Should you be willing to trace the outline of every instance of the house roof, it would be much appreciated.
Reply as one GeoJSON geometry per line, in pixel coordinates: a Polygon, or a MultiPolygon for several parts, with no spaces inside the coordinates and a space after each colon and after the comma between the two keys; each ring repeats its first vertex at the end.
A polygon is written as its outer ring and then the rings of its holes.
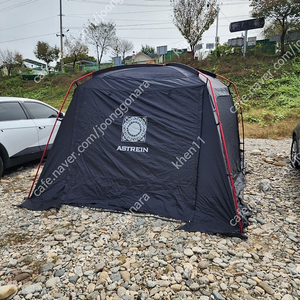
{"type": "Polygon", "coordinates": [[[127,56],[125,57],[125,61],[130,60],[132,59],[132,55],[127,56]]]}
{"type": "Polygon", "coordinates": [[[23,60],[23,62],[27,62],[27,63],[36,65],[42,67],[46,68],[46,64],[44,63],[43,63],[30,59],[27,58],[23,60]]]}
{"type": "Polygon", "coordinates": [[[157,54],[146,54],[142,53],[145,55],[149,56],[151,58],[156,58],[161,56],[157,54]]]}
{"type": "Polygon", "coordinates": [[[81,64],[87,65],[90,64],[97,64],[97,62],[86,60],[78,60],[80,61],[76,61],[76,63],[81,64]]]}
{"type": "MultiPolygon", "coordinates": [[[[136,54],[136,56],[141,55],[143,55],[149,57],[149,59],[153,59],[159,57],[161,57],[157,54],[146,54],[142,52],[140,52],[136,54]]],[[[130,56],[125,57],[125,61],[131,60],[132,59],[132,55],[128,55],[130,56]]]]}

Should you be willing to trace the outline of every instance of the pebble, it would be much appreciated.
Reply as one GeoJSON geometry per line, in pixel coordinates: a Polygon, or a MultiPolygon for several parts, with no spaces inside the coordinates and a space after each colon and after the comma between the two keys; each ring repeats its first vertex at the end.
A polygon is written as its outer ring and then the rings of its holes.
{"type": "Polygon", "coordinates": [[[259,286],[262,288],[268,293],[272,295],[274,294],[274,290],[267,284],[269,283],[267,283],[263,281],[259,283],[259,286]]]}
{"type": "Polygon", "coordinates": [[[222,295],[217,292],[219,291],[213,290],[213,293],[212,293],[215,299],[220,300],[225,300],[225,299],[222,295]]]}
{"type": "Polygon", "coordinates": [[[300,298],[299,216],[300,194],[299,187],[300,173],[291,170],[288,163],[291,140],[266,140],[246,139],[246,160],[248,164],[247,184],[244,195],[244,200],[252,211],[252,216],[246,229],[247,240],[219,235],[209,235],[198,232],[186,232],[178,229],[180,222],[160,219],[150,215],[109,213],[104,210],[63,206],[58,212],[54,209],[40,212],[21,209],[15,206],[21,202],[32,182],[33,164],[7,172],[1,182],[0,189],[1,195],[0,289],[15,283],[17,289],[13,300],[35,299],[46,300],[61,299],[104,300],[165,299],[208,300],[215,299],[254,300],[294,300],[300,298]]]}
{"type": "Polygon", "coordinates": [[[294,299],[293,296],[289,295],[284,295],[281,300],[293,300],[294,299]]]}
{"type": "Polygon", "coordinates": [[[49,288],[54,287],[59,281],[60,283],[60,279],[58,277],[55,277],[48,279],[45,284],[47,288],[49,288]]]}
{"type": "Polygon", "coordinates": [[[205,269],[209,267],[210,263],[208,261],[202,260],[204,261],[200,261],[198,265],[199,268],[201,269],[205,269]]]}
{"type": "Polygon", "coordinates": [[[17,292],[18,288],[16,285],[6,285],[4,286],[0,286],[0,298],[1,300],[6,299],[11,296],[17,292]]]}
{"type": "Polygon", "coordinates": [[[191,257],[194,253],[191,249],[187,248],[189,249],[184,249],[184,254],[189,257],[191,257]]]}
{"type": "Polygon", "coordinates": [[[119,287],[117,291],[118,296],[121,297],[125,296],[126,292],[126,289],[123,287],[119,287]]]}
{"type": "Polygon", "coordinates": [[[42,285],[41,283],[38,283],[24,287],[21,291],[21,294],[24,295],[32,294],[42,291],[43,287],[42,289],[42,285]]]}

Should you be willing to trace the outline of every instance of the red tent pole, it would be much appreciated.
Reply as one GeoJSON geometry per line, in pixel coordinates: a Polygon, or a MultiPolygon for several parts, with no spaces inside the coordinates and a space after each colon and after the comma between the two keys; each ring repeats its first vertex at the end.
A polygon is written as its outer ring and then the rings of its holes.
{"type": "Polygon", "coordinates": [[[234,185],[234,183],[232,175],[232,171],[230,165],[229,157],[225,141],[225,138],[223,129],[220,116],[216,99],[215,95],[211,81],[206,75],[199,71],[199,74],[206,78],[209,84],[211,91],[214,104],[218,120],[221,137],[222,142],[224,151],[225,158],[229,174],[230,181],[235,204],[236,208],[236,212],[238,217],[239,223],[239,228],[241,233],[243,233],[243,227],[242,229],[241,219],[238,207],[237,197],[234,185]]]}
{"type": "Polygon", "coordinates": [[[41,166],[44,158],[46,154],[47,149],[54,131],[56,125],[61,113],[66,101],[69,94],[74,84],[83,79],[87,77],[92,76],[93,73],[89,73],[73,81],[69,87],[67,92],[62,103],[55,121],[48,139],[45,147],[39,164],[33,181],[28,195],[27,198],[29,199],[31,195],[33,189],[41,166]]]}

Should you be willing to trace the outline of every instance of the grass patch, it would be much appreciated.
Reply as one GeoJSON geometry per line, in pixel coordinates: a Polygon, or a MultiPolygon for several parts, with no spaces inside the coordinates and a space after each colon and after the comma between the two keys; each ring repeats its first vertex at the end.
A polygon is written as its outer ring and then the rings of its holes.
{"type": "Polygon", "coordinates": [[[276,139],[291,138],[292,136],[292,132],[298,121],[298,119],[287,119],[279,122],[267,124],[257,123],[245,123],[245,136],[248,138],[257,138],[272,139],[276,139]]]}
{"type": "Polygon", "coordinates": [[[21,262],[22,264],[27,266],[32,270],[34,274],[36,274],[40,273],[41,266],[45,264],[47,262],[45,261],[38,261],[34,260],[31,256],[26,256],[21,262]]]}
{"type": "Polygon", "coordinates": [[[18,234],[20,233],[10,232],[12,233],[8,233],[4,234],[3,239],[3,240],[0,244],[0,248],[5,246],[16,245],[27,243],[30,239],[27,234],[18,234]]]}
{"type": "MultiPolygon", "coordinates": [[[[278,138],[289,137],[298,120],[300,109],[300,93],[298,92],[300,83],[300,57],[295,57],[289,60],[279,69],[276,68],[279,57],[275,55],[268,55],[261,53],[256,53],[243,57],[236,53],[218,57],[211,56],[201,61],[194,61],[187,56],[179,62],[188,64],[193,67],[206,70],[226,77],[235,83],[239,91],[240,97],[247,96],[247,98],[242,104],[246,126],[246,136],[250,137],[263,138],[269,137],[278,138]]],[[[47,75],[39,84],[29,80],[23,80],[21,76],[4,77],[0,77],[0,96],[16,96],[37,99],[45,102],[53,106],[58,109],[60,107],[68,88],[72,82],[83,75],[83,73],[73,73],[60,74],[55,73],[47,75]]],[[[65,112],[71,100],[75,86],[71,91],[63,110],[65,112]]],[[[85,78],[81,83],[90,78],[85,78]]]]}

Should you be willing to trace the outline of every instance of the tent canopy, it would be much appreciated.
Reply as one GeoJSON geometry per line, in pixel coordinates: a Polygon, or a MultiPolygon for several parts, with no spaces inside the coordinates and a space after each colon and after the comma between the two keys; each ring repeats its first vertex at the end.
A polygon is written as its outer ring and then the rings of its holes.
{"type": "Polygon", "coordinates": [[[247,208],[239,196],[245,185],[241,156],[237,112],[232,113],[233,100],[227,86],[212,75],[207,75],[189,67],[177,64],[166,65],[138,65],[117,67],[94,72],[93,77],[76,88],[71,103],[63,120],[43,170],[32,194],[21,206],[33,210],[45,210],[53,207],[58,208],[62,205],[97,207],[111,210],[149,213],[186,222],[185,230],[241,236],[242,230],[248,224],[244,213],[240,212],[247,208]]]}

